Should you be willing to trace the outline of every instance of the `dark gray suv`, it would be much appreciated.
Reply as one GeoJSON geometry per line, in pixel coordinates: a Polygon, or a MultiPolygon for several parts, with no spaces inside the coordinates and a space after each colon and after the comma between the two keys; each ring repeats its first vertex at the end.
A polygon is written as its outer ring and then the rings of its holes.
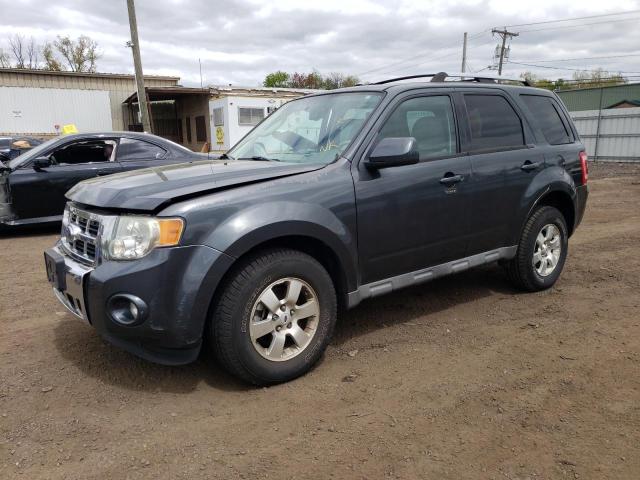
{"type": "Polygon", "coordinates": [[[490,262],[501,262],[516,286],[529,292],[549,288],[557,281],[567,256],[568,240],[583,216],[587,197],[587,165],[585,149],[561,101],[552,92],[484,78],[450,79],[439,73],[429,82],[389,81],[311,95],[290,102],[275,111],[221,158],[211,161],[146,169],[81,182],[69,191],[60,242],[44,253],[48,276],[58,300],[112,343],[154,362],[177,365],[195,360],[204,344],[212,350],[225,368],[245,381],[263,385],[290,380],[306,372],[321,356],[332,335],[339,306],[353,307],[365,299],[490,262]]]}

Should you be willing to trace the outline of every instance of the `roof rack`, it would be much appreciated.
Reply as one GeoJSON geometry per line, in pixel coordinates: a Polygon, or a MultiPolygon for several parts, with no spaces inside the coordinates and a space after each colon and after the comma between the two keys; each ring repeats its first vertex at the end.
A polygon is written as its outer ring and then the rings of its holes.
{"type": "Polygon", "coordinates": [[[481,76],[467,73],[449,74],[445,72],[440,72],[433,74],[422,74],[399,77],[384,80],[372,83],[375,85],[380,85],[394,82],[404,80],[422,78],[431,78],[430,82],[444,82],[448,78],[457,78],[464,82],[493,83],[515,82],[520,83],[526,86],[534,86],[527,80],[510,78],[499,76],[489,76],[483,75],[481,76]]]}

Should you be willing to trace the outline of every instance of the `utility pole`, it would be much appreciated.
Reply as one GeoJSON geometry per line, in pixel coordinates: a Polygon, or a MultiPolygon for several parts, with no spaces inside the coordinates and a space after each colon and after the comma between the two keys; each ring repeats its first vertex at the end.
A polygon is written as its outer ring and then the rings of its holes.
{"type": "Polygon", "coordinates": [[[138,102],[143,127],[143,131],[152,133],[151,123],[150,122],[148,105],[144,83],[139,44],[136,18],[134,0],[127,0],[128,13],[130,26],[131,37],[131,41],[127,43],[132,49],[134,63],[138,102]]]}
{"type": "Polygon", "coordinates": [[[467,39],[468,35],[467,32],[464,32],[463,40],[462,61],[461,72],[464,73],[466,72],[466,65],[467,45],[467,39]]]}
{"type": "Polygon", "coordinates": [[[498,75],[501,75],[505,54],[506,41],[508,37],[515,37],[519,36],[519,33],[506,31],[506,27],[502,30],[496,29],[492,29],[492,34],[498,34],[502,39],[502,43],[500,53],[499,63],[498,70],[498,75]]]}

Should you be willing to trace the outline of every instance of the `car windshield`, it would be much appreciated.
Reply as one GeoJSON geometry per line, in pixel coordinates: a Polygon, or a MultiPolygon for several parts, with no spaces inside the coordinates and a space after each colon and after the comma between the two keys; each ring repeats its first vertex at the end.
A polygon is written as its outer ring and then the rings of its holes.
{"type": "Polygon", "coordinates": [[[50,140],[40,144],[22,154],[10,161],[8,165],[12,170],[18,168],[22,165],[31,160],[36,158],[53,145],[61,139],[57,137],[50,140]]]}
{"type": "Polygon", "coordinates": [[[227,156],[233,159],[267,160],[296,163],[317,163],[328,164],[338,158],[351,142],[382,98],[382,94],[369,92],[327,94],[303,98],[285,104],[268,117],[228,152],[227,156]]]}

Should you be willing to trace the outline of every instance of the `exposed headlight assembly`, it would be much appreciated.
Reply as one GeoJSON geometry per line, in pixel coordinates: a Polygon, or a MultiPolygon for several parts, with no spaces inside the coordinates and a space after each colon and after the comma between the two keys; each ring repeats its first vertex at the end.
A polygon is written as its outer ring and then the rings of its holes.
{"type": "Polygon", "coordinates": [[[132,260],[142,258],[155,248],[173,246],[179,243],[184,227],[184,221],[179,218],[164,218],[123,215],[117,218],[111,233],[107,238],[103,238],[103,253],[111,260],[132,260]]]}

